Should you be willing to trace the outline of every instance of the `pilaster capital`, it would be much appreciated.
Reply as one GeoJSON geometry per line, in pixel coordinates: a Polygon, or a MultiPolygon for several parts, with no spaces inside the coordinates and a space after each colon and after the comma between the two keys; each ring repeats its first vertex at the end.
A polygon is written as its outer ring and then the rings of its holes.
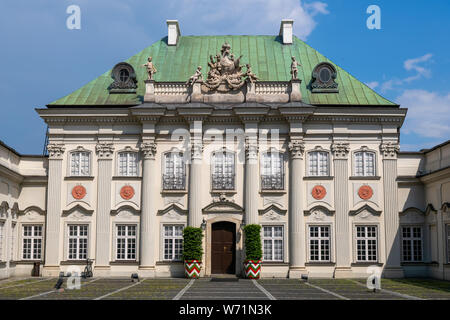
{"type": "Polygon", "coordinates": [[[52,160],[61,160],[63,156],[65,149],[65,145],[61,143],[49,143],[47,146],[47,150],[49,155],[49,159],[52,160]]]}
{"type": "Polygon", "coordinates": [[[382,154],[384,159],[395,159],[397,158],[397,154],[400,150],[399,144],[395,142],[383,142],[380,146],[380,150],[382,154]]]}
{"type": "Polygon", "coordinates": [[[334,142],[331,146],[331,150],[333,153],[335,159],[344,159],[344,160],[348,158],[348,154],[350,149],[350,147],[349,143],[345,142],[334,142]]]}
{"type": "Polygon", "coordinates": [[[145,160],[154,160],[155,158],[156,152],[157,150],[156,143],[152,142],[142,142],[140,145],[140,149],[143,155],[145,160]]]}
{"type": "Polygon", "coordinates": [[[202,143],[200,142],[193,142],[191,145],[191,155],[192,159],[202,159],[202,156],[204,147],[202,143]]]}
{"type": "Polygon", "coordinates": [[[258,143],[257,138],[246,137],[245,142],[245,148],[246,160],[255,159],[257,159],[258,155],[259,147],[258,143]]]}
{"type": "Polygon", "coordinates": [[[292,159],[303,159],[305,148],[303,140],[295,139],[291,139],[288,144],[288,146],[292,159]]]}
{"type": "Polygon", "coordinates": [[[114,147],[113,143],[109,142],[99,142],[96,146],[96,151],[98,155],[99,159],[106,160],[104,159],[108,160],[111,159],[112,161],[112,156],[114,151],[114,147]]]}

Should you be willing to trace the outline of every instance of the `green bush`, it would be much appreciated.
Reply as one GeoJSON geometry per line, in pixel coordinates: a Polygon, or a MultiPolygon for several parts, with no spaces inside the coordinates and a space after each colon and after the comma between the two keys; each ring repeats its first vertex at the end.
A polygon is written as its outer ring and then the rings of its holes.
{"type": "Polygon", "coordinates": [[[203,250],[202,243],[203,233],[201,228],[190,227],[186,227],[183,231],[183,236],[184,240],[183,245],[183,260],[195,260],[202,261],[203,250]]]}
{"type": "Polygon", "coordinates": [[[262,253],[261,234],[260,236],[261,229],[261,225],[251,224],[244,227],[245,238],[245,242],[246,260],[260,260],[262,257],[262,253]]]}

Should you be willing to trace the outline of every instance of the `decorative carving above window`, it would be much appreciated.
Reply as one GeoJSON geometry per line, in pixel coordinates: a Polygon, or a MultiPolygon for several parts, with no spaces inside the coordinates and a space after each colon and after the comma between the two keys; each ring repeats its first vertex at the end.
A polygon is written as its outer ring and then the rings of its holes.
{"type": "Polygon", "coordinates": [[[137,88],[137,81],[135,72],[132,66],[125,62],[121,62],[116,64],[112,70],[111,75],[114,81],[109,87],[110,93],[135,93],[137,88]]]}
{"type": "Polygon", "coordinates": [[[338,83],[334,82],[337,76],[337,72],[334,66],[327,62],[322,62],[317,65],[314,69],[312,74],[312,78],[311,89],[313,93],[339,93],[338,87],[338,83]]]}

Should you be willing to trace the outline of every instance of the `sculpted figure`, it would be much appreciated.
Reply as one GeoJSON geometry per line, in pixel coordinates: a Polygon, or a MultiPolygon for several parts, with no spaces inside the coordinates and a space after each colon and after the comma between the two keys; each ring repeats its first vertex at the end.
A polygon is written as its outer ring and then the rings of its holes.
{"type": "Polygon", "coordinates": [[[196,82],[200,80],[203,80],[203,77],[201,71],[202,67],[200,66],[199,65],[197,69],[194,74],[195,75],[192,75],[186,83],[186,85],[190,86],[194,84],[196,82]]]}
{"type": "Polygon", "coordinates": [[[153,63],[152,62],[152,57],[148,57],[148,62],[142,65],[143,66],[147,68],[148,78],[148,80],[153,80],[153,74],[157,72],[157,70],[153,63]]]}
{"type": "Polygon", "coordinates": [[[252,72],[250,64],[246,64],[247,70],[245,74],[246,77],[247,75],[247,79],[252,83],[254,83],[257,79],[258,81],[258,77],[252,72]]]}
{"type": "Polygon", "coordinates": [[[298,78],[298,67],[296,66],[302,66],[296,60],[296,59],[293,55],[292,57],[291,70],[292,80],[297,80],[298,78]]]}

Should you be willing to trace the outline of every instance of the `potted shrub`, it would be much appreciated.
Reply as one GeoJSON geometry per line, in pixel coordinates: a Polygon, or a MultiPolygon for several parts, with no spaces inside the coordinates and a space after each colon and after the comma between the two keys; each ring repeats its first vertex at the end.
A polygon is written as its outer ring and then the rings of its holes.
{"type": "Polygon", "coordinates": [[[187,278],[199,278],[202,262],[203,249],[202,244],[203,232],[201,228],[190,227],[186,227],[183,231],[183,255],[185,270],[185,274],[187,278]]]}
{"type": "Polygon", "coordinates": [[[252,224],[244,226],[246,260],[244,262],[245,273],[247,278],[254,279],[259,279],[261,271],[261,263],[262,253],[261,236],[260,234],[261,230],[261,225],[252,224]]]}

